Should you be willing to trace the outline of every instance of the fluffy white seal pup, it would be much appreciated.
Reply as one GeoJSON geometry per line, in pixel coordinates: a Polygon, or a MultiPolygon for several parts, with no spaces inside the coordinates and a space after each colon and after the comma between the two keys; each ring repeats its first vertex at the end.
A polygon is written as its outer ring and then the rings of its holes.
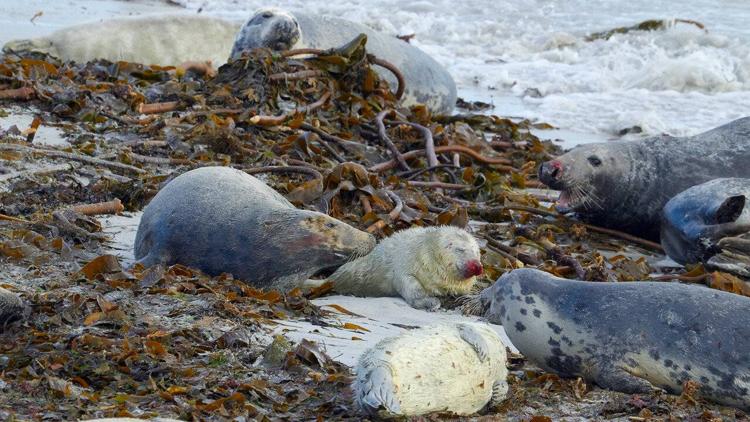
{"type": "Polygon", "coordinates": [[[356,376],[353,386],[356,402],[365,412],[372,413],[382,410],[392,415],[415,416],[435,412],[449,412],[459,415],[474,414],[491,402],[498,403],[505,399],[508,391],[505,346],[498,335],[489,325],[481,323],[446,323],[416,329],[381,341],[362,355],[355,370],[356,376]]]}
{"type": "Polygon", "coordinates": [[[480,258],[480,247],[471,234],[460,228],[449,226],[415,227],[397,232],[391,236],[382,240],[369,254],[344,264],[327,279],[333,283],[333,289],[338,293],[369,297],[400,296],[410,305],[415,308],[434,310],[441,306],[438,297],[448,295],[464,295],[470,293],[478,275],[484,273],[480,258]]]}

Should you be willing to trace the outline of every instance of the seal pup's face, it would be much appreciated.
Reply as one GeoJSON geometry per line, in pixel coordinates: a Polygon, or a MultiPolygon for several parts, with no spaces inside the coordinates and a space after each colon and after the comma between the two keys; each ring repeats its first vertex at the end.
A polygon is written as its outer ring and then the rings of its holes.
{"type": "Polygon", "coordinates": [[[602,211],[606,205],[604,201],[615,196],[619,188],[622,189],[623,182],[629,179],[625,176],[631,168],[624,144],[608,143],[582,145],[557,158],[542,164],[539,169],[539,177],[540,181],[553,189],[562,191],[555,207],[562,213],[573,212],[593,212],[602,211]]]}
{"type": "Polygon", "coordinates": [[[471,234],[462,229],[445,226],[439,231],[438,248],[438,252],[440,256],[437,262],[444,263],[447,268],[449,277],[457,283],[457,292],[462,293],[473,285],[477,276],[483,274],[483,268],[480,260],[481,258],[479,245],[471,234]]]}
{"type": "Polygon", "coordinates": [[[750,179],[716,179],[709,182],[689,188],[672,198],[665,206],[662,213],[661,242],[667,254],[679,264],[692,264],[702,262],[721,269],[743,275],[750,275],[750,204],[747,200],[747,196],[750,192],[750,179]]]}
{"type": "Polygon", "coordinates": [[[232,59],[239,58],[243,52],[248,52],[257,48],[267,48],[278,51],[290,50],[301,38],[301,31],[297,19],[288,12],[277,8],[263,8],[256,11],[253,15],[241,28],[235,40],[231,54],[232,59]]]}

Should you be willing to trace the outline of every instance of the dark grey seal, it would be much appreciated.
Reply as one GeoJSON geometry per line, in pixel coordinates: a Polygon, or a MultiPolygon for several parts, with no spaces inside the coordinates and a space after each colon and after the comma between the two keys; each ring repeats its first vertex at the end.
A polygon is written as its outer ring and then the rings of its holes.
{"type": "MultiPolygon", "coordinates": [[[[334,17],[317,15],[299,11],[291,12],[276,8],[263,8],[256,11],[250,19],[240,29],[232,48],[231,57],[236,58],[243,52],[262,47],[278,50],[305,48],[328,49],[344,45],[363,32],[367,37],[366,50],[377,57],[391,62],[402,72],[406,81],[406,89],[401,101],[405,107],[419,103],[424,104],[434,112],[448,114],[453,110],[457,96],[455,82],[448,72],[437,62],[421,50],[395,37],[377,32],[364,25],[334,17]]],[[[390,71],[375,66],[380,76],[386,79],[392,87],[397,86],[397,81],[390,71]]]]}
{"type": "Polygon", "coordinates": [[[367,254],[375,245],[375,237],[322,213],[297,209],[281,195],[256,178],[236,169],[224,167],[204,167],[184,173],[167,184],[146,207],[136,235],[135,256],[145,266],[178,263],[197,268],[213,276],[225,272],[259,287],[271,287],[285,289],[300,286],[309,277],[323,269],[338,266],[353,258],[367,254]]]}
{"type": "Polygon", "coordinates": [[[3,332],[5,327],[9,324],[22,318],[26,308],[22,300],[15,294],[0,286],[0,333],[3,332]]]}
{"type": "Polygon", "coordinates": [[[576,212],[586,221],[654,239],[658,239],[662,209],[669,199],[689,187],[721,177],[750,177],[750,117],[746,117],[694,136],[680,138],[668,136],[654,137],[638,141],[623,141],[582,145],[555,159],[541,164],[539,171],[540,180],[552,188],[562,191],[557,205],[560,212],[576,212]]]}
{"type": "Polygon", "coordinates": [[[716,402],[745,409],[750,409],[750,298],[695,285],[661,282],[585,282],[562,279],[535,269],[519,269],[502,275],[494,285],[481,292],[478,298],[480,310],[490,322],[502,325],[514,346],[528,359],[542,368],[564,377],[581,377],[604,388],[629,393],[648,393],[656,387],[673,394],[681,393],[683,382],[690,380],[699,382],[701,396],[716,402]]]}
{"type": "Polygon", "coordinates": [[[675,261],[682,264],[703,263],[707,268],[718,269],[746,277],[750,276],[750,204],[747,200],[750,195],[750,179],[732,178],[722,178],[713,180],[687,189],[668,201],[663,210],[661,229],[661,243],[666,253],[675,261]]]}

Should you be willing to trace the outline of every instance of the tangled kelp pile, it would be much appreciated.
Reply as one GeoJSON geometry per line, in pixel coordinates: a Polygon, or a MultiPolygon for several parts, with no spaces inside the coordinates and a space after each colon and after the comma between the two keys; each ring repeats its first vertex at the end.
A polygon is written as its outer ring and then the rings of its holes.
{"type": "MultiPolygon", "coordinates": [[[[644,279],[654,272],[647,258],[659,245],[564,218],[544,205],[549,199],[536,180],[536,165],[561,151],[530,133],[531,123],[480,115],[432,116],[426,108],[399,109],[396,92],[377,77],[370,64],[389,65],[366,54],[365,39],[359,38],[342,48],[326,51],[294,51],[282,55],[262,50],[221,67],[215,76],[193,68],[183,69],[118,62],[62,63],[50,57],[6,56],[0,66],[0,98],[8,105],[30,107],[37,115],[30,128],[2,130],[0,148],[0,285],[21,295],[32,313],[0,333],[0,415],[25,419],[70,419],[86,416],[133,415],[212,419],[237,417],[307,419],[360,418],[347,397],[349,370],[335,363],[312,343],[289,345],[266,334],[273,320],[300,318],[322,325],[324,312],[308,300],[326,292],[260,292],[227,275],[211,278],[184,267],[123,269],[105,250],[97,213],[140,210],[166,181],[192,168],[208,165],[228,165],[261,177],[299,206],[319,210],[381,237],[411,225],[472,224],[484,242],[483,261],[489,280],[514,267],[533,266],[555,273],[594,281],[644,279]],[[33,143],[39,125],[58,127],[67,134],[68,147],[52,148],[33,143]]],[[[594,390],[578,381],[563,381],[525,369],[520,361],[513,380],[515,399],[495,411],[521,417],[563,410],[562,400],[573,413],[580,402],[599,400],[589,416],[717,415],[691,395],[678,402],[669,398],[640,398],[594,390]]],[[[712,282],[715,286],[746,293],[744,282],[723,274],[706,274],[697,268],[682,278],[712,282]]]]}

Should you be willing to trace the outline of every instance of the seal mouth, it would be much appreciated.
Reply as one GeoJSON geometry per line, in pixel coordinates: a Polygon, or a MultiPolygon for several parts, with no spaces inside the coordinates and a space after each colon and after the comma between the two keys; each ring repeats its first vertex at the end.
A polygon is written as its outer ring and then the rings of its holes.
{"type": "Polygon", "coordinates": [[[555,209],[560,213],[564,214],[572,212],[575,207],[574,206],[570,192],[566,190],[562,190],[555,205],[555,209]]]}

